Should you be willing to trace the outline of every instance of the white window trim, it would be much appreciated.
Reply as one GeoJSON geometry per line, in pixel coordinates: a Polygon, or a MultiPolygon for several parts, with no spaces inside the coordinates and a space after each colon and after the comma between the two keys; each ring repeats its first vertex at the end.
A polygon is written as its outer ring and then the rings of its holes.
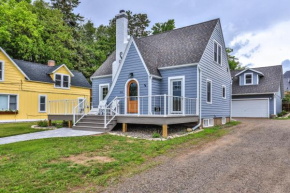
{"type": "Polygon", "coordinates": [[[38,100],[38,107],[39,113],[46,113],[47,111],[47,95],[44,95],[40,94],[38,100]],[[41,97],[45,97],[45,111],[41,111],[40,107],[41,105],[40,104],[41,100],[40,99],[41,97]]]}
{"type": "Polygon", "coordinates": [[[222,98],[225,99],[226,99],[227,94],[227,90],[225,85],[222,85],[222,98]],[[225,89],[225,96],[223,96],[223,89],[225,89]]]}
{"type": "Polygon", "coordinates": [[[71,77],[69,75],[65,74],[55,73],[54,76],[54,82],[56,81],[56,75],[60,75],[61,77],[61,87],[57,87],[55,84],[55,82],[54,84],[54,88],[61,89],[70,89],[71,79],[71,77]],[[64,76],[68,76],[68,87],[63,87],[63,82],[64,84],[63,78],[64,76]]]}
{"type": "MultiPolygon", "coordinates": [[[[182,96],[180,97],[185,97],[185,76],[177,76],[173,77],[168,77],[168,96],[172,96],[171,80],[172,81],[177,80],[181,80],[182,88],[181,94],[182,96]]],[[[168,104],[169,104],[168,107],[168,114],[175,114],[181,112],[182,114],[186,113],[184,111],[185,107],[184,109],[185,104],[185,100],[183,100],[183,103],[181,107],[181,111],[179,111],[177,112],[172,110],[172,106],[170,101],[168,104]]],[[[168,100],[169,102],[169,97],[168,100]]]]}
{"type": "MultiPolygon", "coordinates": [[[[19,94],[7,93],[0,93],[0,95],[13,95],[17,97],[17,99],[16,110],[19,111],[19,94]]],[[[9,107],[10,103],[10,97],[8,97],[8,111],[9,109],[10,105],[9,107]]]]}
{"type": "Polygon", "coordinates": [[[213,92],[212,87],[212,80],[207,79],[206,82],[206,103],[208,104],[212,104],[213,99],[212,98],[212,90],[213,92]],[[207,100],[207,95],[208,91],[207,88],[208,90],[207,83],[210,82],[211,84],[211,100],[209,103],[207,100]]]}
{"type": "Polygon", "coordinates": [[[4,82],[5,78],[5,62],[2,60],[0,60],[0,63],[2,63],[2,79],[0,79],[0,82],[4,82]]]}
{"type": "MultiPolygon", "coordinates": [[[[99,84],[99,103],[101,100],[102,92],[101,88],[102,90],[102,87],[107,86],[108,88],[108,92],[109,94],[110,84],[108,83],[104,83],[106,84],[99,84]]],[[[106,98],[106,97],[105,96],[105,98],[106,98]]],[[[104,100],[104,99],[103,98],[103,100],[104,100]]]]}
{"type": "MultiPolygon", "coordinates": [[[[214,39],[213,48],[213,55],[214,53],[214,44],[215,46],[214,42],[215,43],[219,46],[221,47],[221,63],[219,64],[218,62],[218,46],[217,49],[217,61],[214,60],[215,64],[216,62],[218,65],[222,66],[223,62],[222,61],[223,60],[222,55],[223,55],[222,52],[223,48],[222,50],[223,47],[220,45],[222,44],[220,44],[215,40],[214,39]]],[[[212,58],[214,59],[214,57],[212,58]]]]}
{"type": "Polygon", "coordinates": [[[203,126],[204,128],[213,127],[214,126],[214,122],[213,118],[209,118],[207,119],[203,119],[203,126]],[[211,125],[210,126],[210,121],[211,119],[213,124],[211,125]],[[207,126],[205,126],[205,122],[207,122],[207,126]]]}
{"type": "Polygon", "coordinates": [[[253,85],[253,73],[244,73],[244,85],[248,85],[253,85]],[[249,83],[247,84],[246,81],[246,77],[247,75],[251,75],[251,83],[249,83]]]}

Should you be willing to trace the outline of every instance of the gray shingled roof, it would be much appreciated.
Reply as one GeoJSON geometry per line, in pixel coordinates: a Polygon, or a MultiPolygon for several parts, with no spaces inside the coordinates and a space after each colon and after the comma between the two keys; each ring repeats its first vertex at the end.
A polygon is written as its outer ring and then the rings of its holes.
{"type": "MultiPolygon", "coordinates": [[[[202,56],[210,38],[215,27],[219,21],[219,19],[215,19],[209,21],[177,29],[162,33],[141,38],[134,38],[137,46],[141,54],[150,73],[150,74],[154,75],[161,76],[157,68],[164,67],[173,66],[185,64],[198,63],[202,56]]],[[[113,52],[101,66],[91,77],[97,76],[108,75],[112,74],[112,64],[115,60],[115,52],[113,52]]]]}
{"type": "Polygon", "coordinates": [[[238,73],[242,71],[243,70],[237,70],[231,71],[231,75],[233,80],[232,89],[232,94],[252,94],[257,93],[255,94],[264,93],[271,93],[278,92],[279,88],[280,84],[283,90],[283,70],[281,65],[277,65],[279,66],[274,66],[255,68],[251,68],[257,71],[261,72],[265,75],[261,77],[260,76],[259,85],[255,85],[239,86],[239,78],[234,76],[238,73]]]}
{"type": "MultiPolygon", "coordinates": [[[[13,60],[22,71],[28,76],[30,80],[35,81],[51,83],[55,83],[54,82],[49,75],[52,72],[60,66],[56,66],[52,67],[42,64],[29,62],[15,59],[13,59],[13,60]]],[[[71,85],[74,86],[84,87],[91,88],[91,86],[87,80],[82,73],[77,71],[71,70],[71,71],[74,75],[74,77],[71,77],[71,85]]]]}
{"type": "Polygon", "coordinates": [[[290,81],[289,83],[290,77],[290,71],[288,71],[284,73],[284,90],[286,91],[290,91],[290,81]]]}

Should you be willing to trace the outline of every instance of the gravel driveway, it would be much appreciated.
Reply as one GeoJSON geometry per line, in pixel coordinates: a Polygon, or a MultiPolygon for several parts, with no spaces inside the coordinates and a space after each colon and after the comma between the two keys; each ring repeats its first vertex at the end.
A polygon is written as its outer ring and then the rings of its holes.
{"type": "Polygon", "coordinates": [[[233,132],[198,149],[193,148],[180,154],[173,158],[168,158],[160,165],[130,178],[119,184],[106,190],[108,192],[170,192],[193,192],[204,193],[219,192],[223,193],[228,192],[257,192],[270,193],[290,192],[290,120],[285,121],[265,119],[240,119],[243,123],[235,128],[233,132]]]}

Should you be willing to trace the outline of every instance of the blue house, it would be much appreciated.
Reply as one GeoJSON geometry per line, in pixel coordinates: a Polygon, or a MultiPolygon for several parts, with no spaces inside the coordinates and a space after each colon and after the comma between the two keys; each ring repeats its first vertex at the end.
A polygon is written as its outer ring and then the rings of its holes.
{"type": "MultiPolygon", "coordinates": [[[[194,129],[200,126],[207,127],[217,124],[224,124],[230,120],[231,112],[231,77],[220,20],[216,19],[158,34],[140,38],[132,37],[128,37],[128,20],[125,11],[121,11],[116,17],[116,51],[110,55],[107,59],[91,77],[92,83],[93,105],[92,112],[100,107],[100,101],[106,101],[106,109],[109,110],[113,104],[118,104],[116,109],[102,114],[103,127],[111,129],[116,123],[123,123],[123,131],[127,131],[127,124],[151,124],[163,126],[163,135],[166,136],[168,124],[195,123],[194,129]]],[[[76,127],[80,126],[82,124],[77,124],[76,127]]]]}
{"type": "Polygon", "coordinates": [[[236,70],[231,72],[233,80],[232,87],[232,117],[257,117],[268,118],[272,115],[275,116],[282,111],[282,99],[284,98],[283,77],[283,70],[281,65],[274,66],[255,68],[249,68],[242,70],[236,70]]]}

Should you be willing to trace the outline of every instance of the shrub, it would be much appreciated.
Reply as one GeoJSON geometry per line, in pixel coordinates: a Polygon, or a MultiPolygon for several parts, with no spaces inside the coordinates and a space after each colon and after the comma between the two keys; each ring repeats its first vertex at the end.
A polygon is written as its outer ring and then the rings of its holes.
{"type": "Polygon", "coordinates": [[[153,133],[152,136],[152,138],[160,138],[162,136],[158,133],[153,133]]]}
{"type": "Polygon", "coordinates": [[[278,113],[278,117],[281,117],[287,114],[287,111],[284,110],[280,113],[278,113]]]}
{"type": "Polygon", "coordinates": [[[46,121],[41,121],[37,122],[37,125],[40,127],[47,127],[48,126],[48,122],[46,121]]]}

